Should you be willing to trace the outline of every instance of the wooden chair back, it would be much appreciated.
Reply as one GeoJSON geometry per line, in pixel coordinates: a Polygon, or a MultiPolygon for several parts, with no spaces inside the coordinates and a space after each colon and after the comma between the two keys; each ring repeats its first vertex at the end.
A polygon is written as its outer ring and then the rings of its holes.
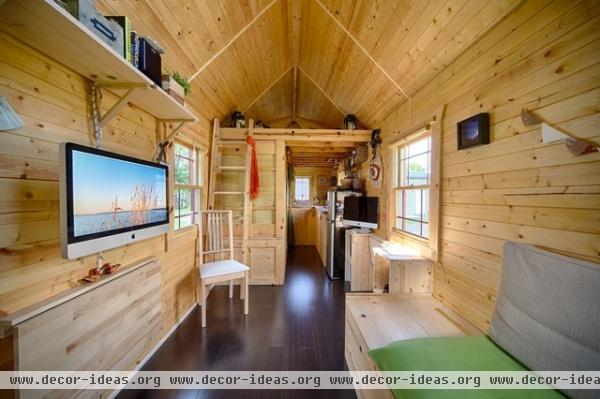
{"type": "Polygon", "coordinates": [[[212,255],[213,260],[234,259],[233,230],[233,215],[232,210],[200,210],[199,235],[198,234],[199,241],[198,255],[200,264],[204,264],[204,257],[207,255],[212,255]],[[228,258],[225,257],[229,254],[228,258]]]}

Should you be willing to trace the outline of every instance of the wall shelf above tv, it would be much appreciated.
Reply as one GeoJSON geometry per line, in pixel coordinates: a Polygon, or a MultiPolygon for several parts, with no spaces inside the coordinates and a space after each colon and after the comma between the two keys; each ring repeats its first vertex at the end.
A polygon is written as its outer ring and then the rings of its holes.
{"type": "Polygon", "coordinates": [[[123,95],[127,90],[115,88],[119,86],[127,88],[136,87],[126,100],[161,120],[196,121],[194,114],[176,101],[130,63],[99,39],[75,18],[52,0],[20,0],[0,2],[0,30],[20,40],[65,66],[106,88],[117,95],[123,95]]]}

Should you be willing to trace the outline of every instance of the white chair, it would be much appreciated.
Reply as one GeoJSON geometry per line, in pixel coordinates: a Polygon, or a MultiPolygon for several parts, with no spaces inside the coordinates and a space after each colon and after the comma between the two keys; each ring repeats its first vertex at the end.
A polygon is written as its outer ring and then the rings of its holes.
{"type": "Polygon", "coordinates": [[[244,314],[247,315],[249,310],[248,279],[249,267],[235,260],[233,246],[233,218],[231,210],[206,210],[200,212],[198,258],[199,256],[199,272],[200,278],[198,299],[201,309],[202,328],[206,327],[206,299],[213,286],[218,283],[229,281],[229,299],[233,298],[233,281],[240,278],[240,297],[244,302],[244,314]],[[228,252],[228,259],[217,260],[210,262],[204,263],[204,256],[211,255],[215,258],[219,257],[227,257],[228,252]],[[223,220],[225,215],[228,219],[227,232],[224,231],[223,220]],[[204,237],[203,220],[206,219],[206,233],[204,237]],[[229,244],[225,246],[225,234],[228,238],[229,244]]]}

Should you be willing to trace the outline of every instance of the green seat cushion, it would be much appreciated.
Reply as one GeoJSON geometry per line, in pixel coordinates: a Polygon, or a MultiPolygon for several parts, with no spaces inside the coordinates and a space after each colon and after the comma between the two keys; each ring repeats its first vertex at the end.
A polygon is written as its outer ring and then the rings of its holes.
{"type": "MultiPolygon", "coordinates": [[[[368,353],[382,371],[524,371],[529,370],[505,352],[486,336],[467,336],[463,337],[432,337],[420,338],[398,341],[381,348],[372,350],[368,353]]],[[[394,396],[399,399],[454,398],[541,398],[548,399],[565,397],[561,393],[555,390],[486,390],[474,389],[470,390],[418,389],[413,390],[393,389],[394,396]]]]}

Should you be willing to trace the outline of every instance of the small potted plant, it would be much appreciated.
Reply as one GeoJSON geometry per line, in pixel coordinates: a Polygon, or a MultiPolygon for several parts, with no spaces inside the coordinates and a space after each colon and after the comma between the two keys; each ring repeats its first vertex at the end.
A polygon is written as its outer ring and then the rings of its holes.
{"type": "Polygon", "coordinates": [[[162,88],[177,101],[183,106],[185,102],[184,97],[188,95],[191,91],[191,85],[188,78],[183,76],[177,72],[162,75],[162,88]]]}

